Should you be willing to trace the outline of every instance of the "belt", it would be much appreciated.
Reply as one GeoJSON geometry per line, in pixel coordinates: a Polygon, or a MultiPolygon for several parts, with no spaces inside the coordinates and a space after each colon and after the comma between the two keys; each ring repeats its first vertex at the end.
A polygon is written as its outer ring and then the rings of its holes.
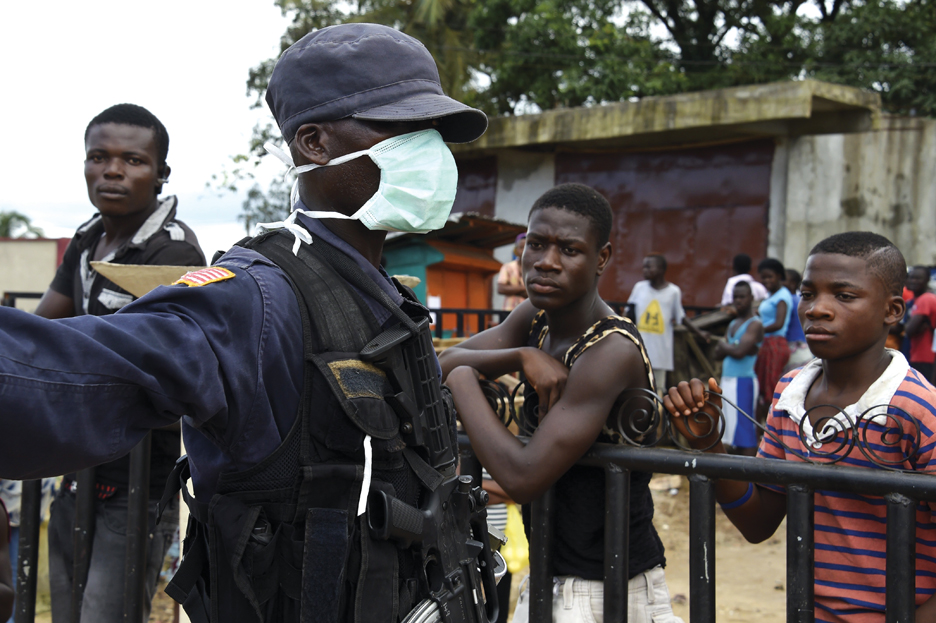
{"type": "MultiPolygon", "coordinates": [[[[115,495],[118,491],[118,487],[95,482],[95,497],[100,500],[105,500],[115,495]]],[[[63,482],[63,488],[73,494],[76,494],[78,488],[76,480],[66,479],[63,482]]]]}

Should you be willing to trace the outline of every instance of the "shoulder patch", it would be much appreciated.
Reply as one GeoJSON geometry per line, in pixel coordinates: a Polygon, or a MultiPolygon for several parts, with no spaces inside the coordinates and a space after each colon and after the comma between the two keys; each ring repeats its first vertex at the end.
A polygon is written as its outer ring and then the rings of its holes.
{"type": "Polygon", "coordinates": [[[209,267],[200,270],[186,273],[171,285],[183,284],[194,287],[206,285],[212,283],[234,278],[235,274],[231,271],[222,267],[209,267]]]}

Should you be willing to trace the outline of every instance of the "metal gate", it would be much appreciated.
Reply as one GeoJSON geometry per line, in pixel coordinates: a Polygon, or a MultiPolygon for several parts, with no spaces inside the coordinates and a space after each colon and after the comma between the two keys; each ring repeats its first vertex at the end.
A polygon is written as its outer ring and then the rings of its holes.
{"type": "MultiPolygon", "coordinates": [[[[630,470],[689,476],[690,486],[690,619],[692,623],[716,622],[715,511],[715,479],[728,479],[786,486],[787,492],[787,622],[810,623],[814,621],[814,494],[817,489],[882,496],[887,504],[886,547],[886,623],[913,622],[915,610],[916,503],[936,501],[936,479],[931,474],[905,471],[875,459],[862,426],[863,419],[884,413],[893,427],[908,422],[920,433],[920,423],[907,413],[886,405],[871,407],[855,419],[843,413],[851,426],[835,432],[850,437],[834,458],[800,462],[705,453],[688,449],[660,408],[660,398],[646,390],[627,390],[621,395],[631,394],[617,413],[617,428],[625,443],[620,445],[596,444],[578,464],[604,468],[606,480],[604,596],[604,621],[627,622],[630,470]],[[870,469],[835,465],[855,450],[882,469],[870,469]],[[655,448],[663,440],[675,445],[677,449],[655,448]],[[640,437],[650,431],[661,431],[655,440],[640,437]],[[634,408],[634,401],[642,401],[645,406],[634,408]]],[[[555,503],[552,489],[532,504],[532,521],[530,539],[530,620],[540,623],[552,622],[551,536],[555,503]]],[[[517,423],[522,435],[531,435],[535,426],[536,401],[520,401],[526,384],[522,383],[511,392],[498,383],[484,382],[482,386],[492,407],[505,424],[517,423]]],[[[474,458],[467,437],[460,437],[465,469],[479,480],[481,467],[474,458]]],[[[785,445],[781,439],[738,409],[776,442],[785,445]]],[[[718,439],[725,430],[720,424],[718,439]]]]}

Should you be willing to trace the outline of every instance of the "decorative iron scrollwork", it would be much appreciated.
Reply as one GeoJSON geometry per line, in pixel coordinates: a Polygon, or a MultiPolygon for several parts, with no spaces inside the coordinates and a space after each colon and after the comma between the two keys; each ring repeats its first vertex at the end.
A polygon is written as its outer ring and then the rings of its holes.
{"type": "MultiPolygon", "coordinates": [[[[675,428],[671,416],[664,407],[662,399],[654,392],[641,388],[624,389],[614,404],[604,433],[615,440],[636,447],[654,447],[663,443],[675,446],[685,451],[698,453],[711,449],[721,440],[725,432],[724,410],[714,402],[717,398],[735,408],[738,414],[752,423],[760,432],[805,462],[816,464],[836,464],[850,456],[856,448],[866,460],[880,468],[900,472],[917,472],[901,466],[915,461],[921,447],[922,426],[916,418],[902,409],[889,405],[878,405],[868,408],[856,417],[837,407],[829,405],[819,405],[808,410],[799,422],[798,436],[806,451],[791,447],[778,435],[724,396],[708,392],[707,404],[715,411],[715,416],[703,411],[690,416],[694,425],[686,430],[697,439],[713,439],[703,448],[693,448],[675,428]],[[895,450],[898,456],[890,458],[895,450]]],[[[499,382],[481,380],[482,391],[499,419],[508,427],[516,423],[520,436],[532,436],[543,414],[536,393],[526,381],[521,382],[511,391],[499,382]]]]}

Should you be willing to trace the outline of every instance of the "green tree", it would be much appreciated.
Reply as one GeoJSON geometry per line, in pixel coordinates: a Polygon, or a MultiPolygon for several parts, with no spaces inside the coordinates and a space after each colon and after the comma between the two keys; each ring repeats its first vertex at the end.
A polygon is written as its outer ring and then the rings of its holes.
{"type": "Polygon", "coordinates": [[[616,0],[495,0],[477,6],[471,17],[482,62],[479,68],[491,78],[491,86],[472,95],[475,103],[489,111],[501,113],[524,112],[531,103],[542,109],[561,106],[810,77],[878,91],[888,112],[935,115],[936,78],[931,70],[936,64],[936,0],[616,0]]]}
{"type": "Polygon", "coordinates": [[[880,93],[885,111],[902,114],[936,116],[936,83],[934,71],[936,67],[936,0],[914,0],[905,4],[889,0],[866,0],[843,7],[834,24],[820,23],[813,30],[814,46],[819,52],[807,66],[810,75],[819,79],[853,85],[880,93]]]}
{"type": "MultiPolygon", "coordinates": [[[[513,114],[683,92],[808,77],[879,91],[887,111],[909,114],[936,115],[936,15],[936,0],[360,0],[352,5],[329,0],[274,0],[291,22],[280,41],[283,50],[313,29],[344,22],[371,21],[395,27],[423,41],[437,61],[444,90],[450,95],[491,114],[513,114]]],[[[214,180],[217,186],[233,188],[252,177],[251,171],[264,155],[263,142],[277,139],[278,132],[271,119],[256,125],[247,153],[234,158],[234,168],[214,180]]],[[[249,71],[247,93],[255,97],[254,106],[260,106],[276,59],[266,59],[249,71]]],[[[243,222],[254,222],[253,213],[282,201],[275,195],[261,200],[262,190],[255,185],[244,205],[243,222]]]]}
{"type": "Polygon", "coordinates": [[[289,215],[291,207],[289,203],[290,187],[278,176],[271,183],[266,192],[256,183],[248,190],[246,199],[242,205],[242,211],[238,218],[244,225],[247,232],[251,233],[256,225],[260,223],[268,223],[282,221],[289,215]]]}
{"type": "Polygon", "coordinates": [[[489,86],[479,88],[469,96],[468,102],[492,114],[509,114],[537,108],[542,109],[586,105],[650,95],[667,94],[686,90],[685,78],[674,66],[675,55],[649,38],[649,19],[645,13],[632,12],[622,26],[613,22],[620,3],[616,0],[493,0],[478,5],[470,18],[476,44],[481,52],[477,70],[489,78],[489,86]]]}
{"type": "Polygon", "coordinates": [[[0,211],[0,238],[30,238],[43,236],[43,232],[40,228],[33,226],[29,217],[15,211],[0,211]]]}

